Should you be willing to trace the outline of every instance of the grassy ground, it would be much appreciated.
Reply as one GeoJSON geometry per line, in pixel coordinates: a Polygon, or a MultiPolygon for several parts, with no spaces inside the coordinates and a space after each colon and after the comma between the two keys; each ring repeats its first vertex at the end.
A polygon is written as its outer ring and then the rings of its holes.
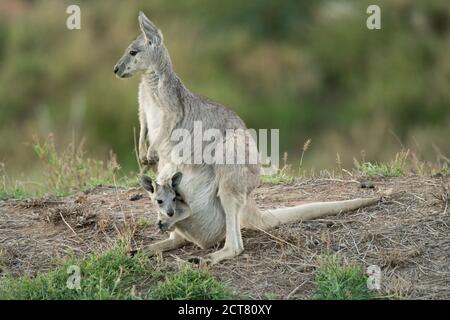
{"type": "MultiPolygon", "coordinates": [[[[132,257],[128,254],[129,246],[123,243],[104,253],[94,254],[85,259],[70,258],[64,261],[60,266],[49,272],[39,274],[34,277],[27,275],[19,277],[5,276],[0,282],[0,300],[16,299],[25,300],[77,300],[81,299],[96,300],[147,299],[170,300],[211,300],[236,298],[238,296],[208,272],[188,265],[183,266],[176,272],[165,274],[146,257],[139,253],[132,257]]],[[[315,289],[311,299],[320,300],[361,300],[378,298],[376,294],[367,288],[367,276],[364,272],[362,267],[354,263],[350,264],[341,263],[334,255],[323,255],[320,260],[314,281],[315,289]]]]}
{"type": "Polygon", "coordinates": [[[404,193],[399,199],[344,215],[284,226],[266,233],[244,232],[245,254],[205,271],[190,267],[186,262],[190,256],[206,254],[216,249],[203,250],[190,246],[149,259],[139,254],[132,258],[127,253],[130,247],[138,247],[163,238],[154,227],[154,210],[137,185],[136,176],[122,175],[113,155],[107,164],[88,159],[80,146],[71,145],[61,153],[57,153],[51,139],[43,142],[35,141],[35,150],[44,167],[45,183],[29,189],[30,183],[12,182],[1,167],[3,187],[0,193],[0,227],[0,299],[222,299],[233,298],[344,299],[415,298],[444,298],[450,286],[450,273],[448,261],[449,190],[448,161],[435,168],[418,161],[407,151],[400,152],[390,163],[382,164],[355,160],[355,169],[348,171],[339,167],[335,172],[304,172],[301,162],[296,171],[286,166],[275,175],[263,178],[263,185],[254,194],[261,209],[294,205],[307,201],[337,200],[368,196],[388,188],[393,188],[404,193]],[[384,278],[383,288],[376,292],[368,290],[365,269],[370,265],[381,266],[384,278]],[[68,289],[67,282],[74,279],[71,266],[80,267],[80,289],[68,289]]]}
{"type": "Polygon", "coordinates": [[[146,257],[140,254],[130,257],[129,252],[129,246],[121,244],[103,253],[93,254],[84,259],[71,258],[67,260],[58,267],[48,273],[40,273],[33,277],[26,275],[19,277],[6,276],[0,280],[0,300],[9,299],[44,300],[62,300],[93,299],[97,300],[142,299],[202,299],[206,300],[231,298],[232,294],[222,283],[218,281],[206,271],[192,268],[188,266],[182,267],[179,272],[165,274],[146,257]]]}
{"type": "Polygon", "coordinates": [[[220,246],[203,250],[191,245],[148,259],[132,259],[118,251],[125,238],[129,247],[138,248],[166,237],[158,232],[155,224],[156,212],[140,188],[98,187],[64,197],[0,201],[0,260],[2,297],[59,298],[68,294],[75,298],[165,298],[190,299],[198,295],[211,298],[234,297],[256,299],[322,299],[409,298],[432,299],[448,297],[450,282],[448,230],[450,190],[449,176],[424,177],[409,176],[405,177],[373,177],[367,183],[367,176],[354,179],[312,178],[281,184],[264,183],[254,194],[256,201],[261,210],[296,205],[310,201],[338,200],[371,196],[389,188],[396,188],[400,193],[399,197],[357,211],[301,223],[291,223],[266,232],[243,230],[245,252],[234,259],[216,265],[207,270],[192,269],[193,273],[184,269],[189,258],[209,254],[220,246]],[[73,260],[80,267],[87,290],[83,293],[69,292],[62,287],[70,276],[65,269],[73,260]],[[363,284],[367,282],[366,269],[372,265],[380,266],[382,276],[382,289],[374,293],[367,291],[363,284]],[[58,289],[48,284],[59,284],[58,289]],[[66,263],[67,257],[74,257],[66,263]]]}

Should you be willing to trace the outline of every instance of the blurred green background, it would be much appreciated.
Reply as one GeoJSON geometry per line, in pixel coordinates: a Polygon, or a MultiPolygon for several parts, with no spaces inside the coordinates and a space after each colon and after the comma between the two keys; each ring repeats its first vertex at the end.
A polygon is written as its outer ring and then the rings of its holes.
{"type": "Polygon", "coordinates": [[[263,0],[192,1],[178,0],[118,1],[0,0],[0,161],[14,174],[38,174],[34,152],[30,143],[34,134],[44,137],[53,132],[58,146],[62,147],[74,138],[85,139],[89,156],[106,160],[111,149],[117,154],[119,162],[125,170],[136,171],[133,128],[138,130],[137,105],[137,89],[140,77],[124,80],[117,79],[112,72],[113,66],[139,31],[137,20],[138,11],[143,10],[162,30],[176,71],[188,88],[222,103],[236,111],[251,128],[280,128],[280,150],[288,152],[290,163],[298,161],[303,143],[311,137],[312,144],[303,160],[304,167],[335,168],[337,152],[343,167],[351,166],[353,157],[358,157],[363,149],[367,160],[382,161],[389,159],[402,147],[410,148],[425,160],[434,160],[438,151],[450,155],[450,2],[446,0],[333,1],[263,0]],[[366,28],[366,8],[370,3],[381,6],[382,30],[371,31],[366,28]],[[81,30],[67,30],[66,25],[66,6],[77,3],[81,8],[81,30]]]}

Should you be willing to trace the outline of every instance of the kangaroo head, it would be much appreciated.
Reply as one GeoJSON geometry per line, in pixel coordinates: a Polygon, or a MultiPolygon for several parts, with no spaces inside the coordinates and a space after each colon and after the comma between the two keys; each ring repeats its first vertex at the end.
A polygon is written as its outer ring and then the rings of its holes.
{"type": "Polygon", "coordinates": [[[153,69],[159,67],[165,63],[168,58],[167,51],[163,44],[163,36],[161,32],[145,15],[141,10],[138,17],[139,25],[141,33],[127,48],[124,54],[115,65],[114,72],[118,78],[124,78],[130,77],[136,73],[153,69]]]}
{"type": "Polygon", "coordinates": [[[148,192],[153,203],[158,209],[158,215],[157,224],[160,230],[164,232],[168,231],[172,231],[175,229],[176,223],[187,218],[191,215],[191,211],[189,207],[185,202],[182,196],[178,193],[177,188],[183,175],[179,172],[174,174],[169,182],[162,185],[153,182],[151,178],[145,175],[141,177],[141,186],[148,192]]]}

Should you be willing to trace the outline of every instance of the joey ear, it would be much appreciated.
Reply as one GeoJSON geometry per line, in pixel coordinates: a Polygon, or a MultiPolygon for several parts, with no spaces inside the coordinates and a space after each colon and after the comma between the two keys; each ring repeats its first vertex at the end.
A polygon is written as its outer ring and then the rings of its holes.
{"type": "Polygon", "coordinates": [[[146,16],[142,11],[141,12],[140,10],[138,19],[140,28],[143,34],[147,40],[148,41],[157,45],[161,44],[163,40],[163,37],[161,32],[146,16]]]}
{"type": "Polygon", "coordinates": [[[154,193],[154,188],[153,183],[151,178],[145,175],[144,175],[142,176],[141,177],[141,185],[144,189],[145,190],[151,193],[154,193]]]}
{"type": "Polygon", "coordinates": [[[172,177],[172,188],[176,188],[180,183],[182,178],[182,173],[180,172],[176,172],[172,177]]]}

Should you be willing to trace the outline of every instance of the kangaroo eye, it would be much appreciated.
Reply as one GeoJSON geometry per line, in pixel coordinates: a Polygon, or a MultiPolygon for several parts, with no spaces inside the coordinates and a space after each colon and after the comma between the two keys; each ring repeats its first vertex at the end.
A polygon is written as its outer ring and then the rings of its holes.
{"type": "Polygon", "coordinates": [[[175,202],[177,198],[178,197],[174,197],[172,201],[175,202]]]}
{"type": "Polygon", "coordinates": [[[138,52],[139,51],[134,50],[130,50],[129,53],[131,56],[135,56],[138,52]]]}
{"type": "Polygon", "coordinates": [[[159,204],[162,204],[163,202],[163,200],[157,200],[158,205],[159,204]]]}

